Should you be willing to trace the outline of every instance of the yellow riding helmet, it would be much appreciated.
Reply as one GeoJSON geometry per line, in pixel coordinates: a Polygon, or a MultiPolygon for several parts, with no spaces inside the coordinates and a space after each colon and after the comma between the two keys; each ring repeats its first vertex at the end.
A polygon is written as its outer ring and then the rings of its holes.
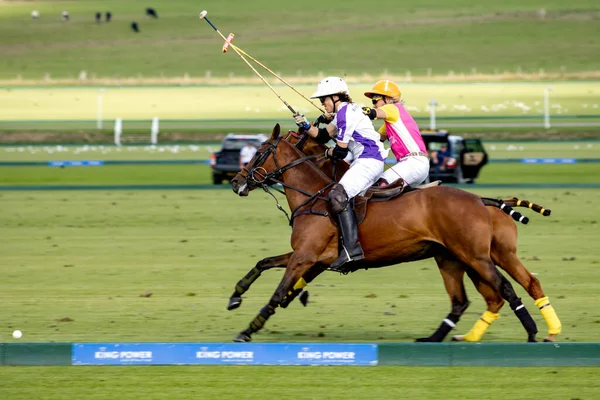
{"type": "Polygon", "coordinates": [[[393,98],[401,98],[401,93],[399,87],[393,82],[389,80],[381,80],[376,83],[370,91],[364,93],[365,96],[369,98],[374,98],[372,97],[378,95],[387,96],[393,98]]]}

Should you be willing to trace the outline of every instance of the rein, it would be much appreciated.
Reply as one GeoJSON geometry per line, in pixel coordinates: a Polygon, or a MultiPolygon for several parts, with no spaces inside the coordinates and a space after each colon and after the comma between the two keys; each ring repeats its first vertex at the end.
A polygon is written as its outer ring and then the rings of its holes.
{"type": "MultiPolygon", "coordinates": [[[[275,199],[277,208],[282,211],[288,220],[290,226],[292,226],[294,218],[300,215],[309,214],[325,216],[329,216],[328,212],[315,211],[311,209],[302,211],[299,210],[309,204],[312,206],[319,200],[328,200],[321,195],[336,183],[332,182],[313,194],[294,186],[286,183],[277,178],[286,171],[308,161],[319,159],[313,164],[318,164],[326,160],[323,154],[314,155],[301,157],[281,167],[279,167],[275,150],[282,138],[281,136],[272,143],[269,143],[269,147],[260,154],[250,168],[244,168],[247,173],[247,180],[262,188],[262,189],[275,199]],[[274,184],[279,184],[286,189],[291,189],[307,197],[307,199],[295,208],[291,214],[291,218],[278,201],[276,197],[270,189],[275,190],[285,196],[285,191],[275,188],[268,188],[274,184]],[[272,152],[276,169],[270,172],[268,172],[261,166],[272,152]]],[[[303,145],[305,141],[298,142],[303,145]]]]}

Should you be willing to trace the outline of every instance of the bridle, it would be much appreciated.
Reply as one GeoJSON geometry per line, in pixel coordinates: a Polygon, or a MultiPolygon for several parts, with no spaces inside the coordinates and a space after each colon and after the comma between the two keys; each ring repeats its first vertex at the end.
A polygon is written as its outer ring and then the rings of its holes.
{"type": "MultiPolygon", "coordinates": [[[[324,216],[329,216],[329,213],[316,210],[312,210],[312,206],[319,200],[327,200],[327,198],[323,197],[323,193],[333,186],[336,182],[330,182],[324,187],[313,194],[295,186],[286,183],[279,179],[284,172],[306,162],[311,162],[316,159],[315,165],[327,159],[324,154],[305,156],[294,160],[287,164],[280,167],[277,158],[277,154],[276,150],[283,137],[279,136],[275,141],[271,142],[267,141],[262,143],[261,148],[266,145],[265,149],[256,153],[254,160],[251,165],[243,168],[246,172],[246,180],[250,187],[260,187],[275,199],[278,209],[285,214],[291,227],[295,217],[305,214],[314,214],[324,216]],[[292,212],[291,218],[279,203],[277,199],[271,191],[271,189],[285,195],[285,192],[277,188],[269,187],[275,184],[279,184],[285,189],[290,189],[299,192],[308,198],[295,208],[292,212]],[[269,172],[262,166],[271,154],[273,155],[273,161],[275,165],[275,169],[269,172]],[[310,209],[301,211],[299,210],[307,205],[311,205],[310,209]]],[[[305,144],[308,135],[305,136],[294,146],[299,149],[305,144]]]]}

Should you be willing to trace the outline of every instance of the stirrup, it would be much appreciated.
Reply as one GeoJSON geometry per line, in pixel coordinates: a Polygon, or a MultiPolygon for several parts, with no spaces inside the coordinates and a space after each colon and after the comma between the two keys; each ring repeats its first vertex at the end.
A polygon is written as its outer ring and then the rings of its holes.
{"type": "Polygon", "coordinates": [[[351,268],[348,268],[347,265],[357,261],[363,260],[365,258],[361,247],[358,245],[361,250],[361,252],[355,256],[351,256],[345,247],[341,248],[343,249],[338,258],[330,265],[330,269],[337,272],[346,273],[351,272],[351,268]]]}

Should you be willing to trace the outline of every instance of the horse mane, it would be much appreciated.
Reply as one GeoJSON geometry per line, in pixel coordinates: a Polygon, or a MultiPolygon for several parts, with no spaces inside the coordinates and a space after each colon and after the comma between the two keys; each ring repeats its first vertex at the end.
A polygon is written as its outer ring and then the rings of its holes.
{"type": "MultiPolygon", "coordinates": [[[[297,148],[295,144],[287,140],[291,136],[295,135],[292,135],[293,131],[290,131],[288,135],[282,138],[282,141],[297,154],[299,158],[305,157],[307,156],[304,152],[297,148]]],[[[310,166],[309,168],[318,173],[322,177],[326,179],[328,183],[333,182],[333,180],[312,162],[308,162],[306,163],[302,163],[310,166]]],[[[324,153],[327,148],[326,146],[317,143],[313,141],[316,144],[322,148],[324,153]]],[[[310,138],[307,140],[311,140],[310,138]]]]}

